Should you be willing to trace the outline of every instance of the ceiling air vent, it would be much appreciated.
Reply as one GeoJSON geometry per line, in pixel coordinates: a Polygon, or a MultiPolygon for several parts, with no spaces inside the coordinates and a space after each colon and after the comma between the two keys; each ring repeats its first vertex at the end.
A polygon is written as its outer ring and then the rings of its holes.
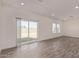
{"type": "Polygon", "coordinates": [[[38,0],[39,2],[43,2],[43,0],[38,0]]]}

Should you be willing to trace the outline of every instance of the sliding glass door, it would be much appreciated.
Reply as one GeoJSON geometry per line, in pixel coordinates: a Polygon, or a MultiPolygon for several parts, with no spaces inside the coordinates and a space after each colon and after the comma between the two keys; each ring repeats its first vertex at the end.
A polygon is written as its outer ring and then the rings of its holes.
{"type": "Polygon", "coordinates": [[[19,43],[23,43],[37,39],[38,35],[38,22],[36,21],[29,21],[21,19],[19,19],[21,20],[17,19],[17,40],[19,43]]]}

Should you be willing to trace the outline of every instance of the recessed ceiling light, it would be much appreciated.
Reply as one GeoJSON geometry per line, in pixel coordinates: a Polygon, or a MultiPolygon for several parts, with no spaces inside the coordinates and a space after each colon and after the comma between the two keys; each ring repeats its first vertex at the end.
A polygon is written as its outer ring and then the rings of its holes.
{"type": "Polygon", "coordinates": [[[75,0],[75,8],[78,9],[79,8],[78,4],[78,0],[75,0]]]}
{"type": "Polygon", "coordinates": [[[24,3],[22,1],[21,5],[24,6],[24,3]]]}
{"type": "Polygon", "coordinates": [[[50,15],[53,16],[55,16],[55,14],[50,15]]]}
{"type": "Polygon", "coordinates": [[[39,2],[43,2],[43,0],[38,0],[39,2]]]}
{"type": "Polygon", "coordinates": [[[76,9],[79,8],[79,6],[75,6],[76,9]]]}

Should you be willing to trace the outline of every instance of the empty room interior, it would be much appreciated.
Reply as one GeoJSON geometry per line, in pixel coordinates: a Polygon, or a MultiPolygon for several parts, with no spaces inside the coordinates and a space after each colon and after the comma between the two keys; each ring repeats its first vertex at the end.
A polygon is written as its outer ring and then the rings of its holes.
{"type": "Polygon", "coordinates": [[[0,0],[0,58],[78,58],[79,56],[79,0],[0,0]]]}

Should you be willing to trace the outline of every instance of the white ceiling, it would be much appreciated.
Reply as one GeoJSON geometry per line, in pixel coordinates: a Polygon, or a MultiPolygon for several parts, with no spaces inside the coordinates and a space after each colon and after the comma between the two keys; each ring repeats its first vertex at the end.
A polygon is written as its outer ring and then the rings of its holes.
{"type": "Polygon", "coordinates": [[[79,4],[79,2],[76,3],[76,0],[1,0],[3,1],[3,5],[13,7],[22,7],[31,11],[39,14],[42,15],[52,18],[52,16],[50,15],[55,14],[55,16],[54,17],[62,19],[63,18],[65,18],[71,16],[75,16],[73,17],[79,16],[79,9],[75,9],[74,6],[77,4],[79,4]],[[26,4],[23,6],[21,6],[20,3],[23,2],[26,4]]]}

